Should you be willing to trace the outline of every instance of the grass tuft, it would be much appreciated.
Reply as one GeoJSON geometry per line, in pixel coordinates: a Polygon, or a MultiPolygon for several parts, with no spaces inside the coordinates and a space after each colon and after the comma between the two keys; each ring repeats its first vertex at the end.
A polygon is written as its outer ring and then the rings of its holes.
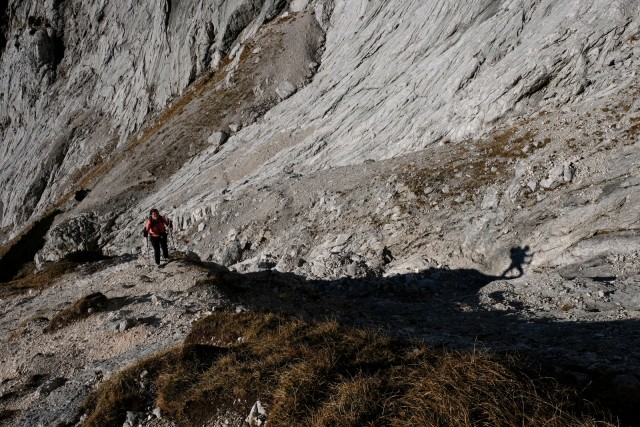
{"type": "Polygon", "coordinates": [[[575,393],[561,387],[553,380],[523,369],[516,360],[499,360],[484,352],[465,353],[431,349],[421,342],[395,340],[375,333],[342,327],[335,322],[306,322],[296,318],[251,312],[237,314],[217,313],[197,321],[182,346],[140,362],[105,383],[88,398],[84,408],[89,415],[86,426],[104,426],[122,423],[127,412],[145,406],[157,405],[167,417],[178,425],[200,425],[220,415],[234,414],[240,423],[257,399],[266,407],[268,426],[371,426],[375,425],[468,426],[581,426],[612,425],[607,418],[582,401],[575,393]],[[144,369],[151,384],[141,387],[139,377],[144,369]]]}
{"type": "MultiPolygon", "coordinates": [[[[0,283],[0,297],[4,298],[34,291],[40,291],[48,287],[61,277],[75,269],[78,265],[68,260],[64,260],[46,265],[42,270],[29,273],[21,277],[6,283],[0,283]]],[[[30,269],[35,270],[35,263],[31,264],[30,269]]]]}
{"type": "Polygon", "coordinates": [[[63,310],[52,318],[47,326],[44,330],[45,333],[51,333],[64,327],[69,325],[74,322],[87,317],[92,313],[106,307],[108,300],[102,293],[96,292],[83,297],[71,306],[63,310]]]}

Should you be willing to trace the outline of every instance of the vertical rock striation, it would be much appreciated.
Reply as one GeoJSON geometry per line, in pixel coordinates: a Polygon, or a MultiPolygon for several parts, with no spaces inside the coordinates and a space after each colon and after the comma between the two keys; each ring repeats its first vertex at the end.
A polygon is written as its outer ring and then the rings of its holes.
{"type": "Polygon", "coordinates": [[[22,228],[34,215],[47,209],[67,191],[83,168],[97,164],[141,126],[149,115],[164,108],[171,99],[181,94],[198,75],[214,66],[247,26],[256,25],[273,16],[283,6],[271,0],[245,0],[205,2],[168,0],[111,2],[105,0],[25,2],[11,1],[1,3],[0,28],[2,35],[0,66],[0,135],[1,139],[0,184],[2,191],[0,206],[0,227],[9,234],[22,228]]]}

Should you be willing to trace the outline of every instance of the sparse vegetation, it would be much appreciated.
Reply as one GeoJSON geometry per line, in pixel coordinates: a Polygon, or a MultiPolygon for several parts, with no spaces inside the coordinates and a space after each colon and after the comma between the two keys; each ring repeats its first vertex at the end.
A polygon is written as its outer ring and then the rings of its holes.
{"type": "Polygon", "coordinates": [[[99,292],[96,292],[83,297],[71,306],[65,309],[52,318],[48,325],[44,330],[45,333],[50,333],[62,328],[76,321],[89,316],[92,313],[106,307],[108,301],[105,295],[99,292]]]}
{"type": "MultiPolygon", "coordinates": [[[[38,291],[48,287],[56,280],[74,269],[76,265],[69,261],[64,260],[45,266],[42,270],[27,274],[14,280],[0,284],[0,297],[4,298],[15,295],[21,294],[27,292],[38,291]]],[[[30,267],[35,271],[35,264],[30,267]]]]}
{"type": "Polygon", "coordinates": [[[530,156],[534,151],[542,148],[552,141],[547,137],[537,142],[535,134],[524,127],[518,127],[514,126],[485,139],[474,141],[470,141],[445,148],[452,150],[449,155],[440,157],[450,159],[448,163],[439,163],[432,166],[419,168],[415,167],[406,172],[401,176],[401,180],[418,196],[426,196],[425,189],[446,185],[450,186],[446,197],[454,197],[461,194],[472,193],[500,179],[506,179],[506,173],[513,161],[530,156]]]}
{"type": "Polygon", "coordinates": [[[89,414],[85,426],[117,425],[123,422],[126,413],[157,404],[163,413],[180,425],[194,425],[205,422],[218,414],[235,414],[245,417],[256,400],[260,400],[268,411],[267,425],[352,426],[380,425],[463,426],[489,425],[494,426],[582,426],[611,425],[604,415],[595,412],[572,392],[562,388],[553,380],[534,373],[524,374],[518,360],[498,360],[484,352],[454,352],[431,349],[421,342],[394,340],[372,332],[344,328],[332,321],[310,323],[294,318],[258,313],[216,313],[197,322],[182,346],[137,363],[106,382],[87,399],[83,410],[89,414]]]}
{"type": "Polygon", "coordinates": [[[64,275],[72,271],[81,264],[106,259],[100,252],[78,252],[72,253],[58,262],[45,264],[40,270],[36,270],[36,265],[33,259],[35,255],[44,245],[44,238],[59,211],[53,211],[34,223],[30,228],[26,229],[18,236],[0,249],[0,297],[7,297],[27,292],[38,291],[46,288],[64,275]]]}

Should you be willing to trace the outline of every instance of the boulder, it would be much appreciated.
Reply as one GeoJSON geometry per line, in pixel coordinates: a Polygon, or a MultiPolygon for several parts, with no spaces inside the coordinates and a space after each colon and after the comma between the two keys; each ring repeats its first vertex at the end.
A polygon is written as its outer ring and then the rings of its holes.
{"type": "Polygon", "coordinates": [[[297,89],[295,85],[288,81],[282,81],[278,86],[275,91],[281,99],[285,99],[289,97],[295,93],[297,89]]]}
{"type": "Polygon", "coordinates": [[[217,150],[228,140],[229,136],[229,134],[224,131],[217,131],[213,133],[212,133],[207,140],[208,143],[217,150]]]}
{"type": "Polygon", "coordinates": [[[35,256],[37,265],[41,266],[43,262],[49,262],[56,261],[76,253],[99,253],[101,250],[101,241],[102,235],[108,233],[113,226],[113,218],[109,215],[105,215],[99,216],[94,213],[83,213],[53,226],[47,234],[45,247],[35,256]]]}

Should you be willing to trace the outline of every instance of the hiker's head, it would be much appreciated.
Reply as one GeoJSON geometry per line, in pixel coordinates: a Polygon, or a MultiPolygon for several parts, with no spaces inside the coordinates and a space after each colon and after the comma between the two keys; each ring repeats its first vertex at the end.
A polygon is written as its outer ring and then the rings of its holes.
{"type": "Polygon", "coordinates": [[[150,218],[155,220],[159,218],[159,213],[158,209],[153,208],[155,209],[151,209],[149,216],[150,218]]]}

